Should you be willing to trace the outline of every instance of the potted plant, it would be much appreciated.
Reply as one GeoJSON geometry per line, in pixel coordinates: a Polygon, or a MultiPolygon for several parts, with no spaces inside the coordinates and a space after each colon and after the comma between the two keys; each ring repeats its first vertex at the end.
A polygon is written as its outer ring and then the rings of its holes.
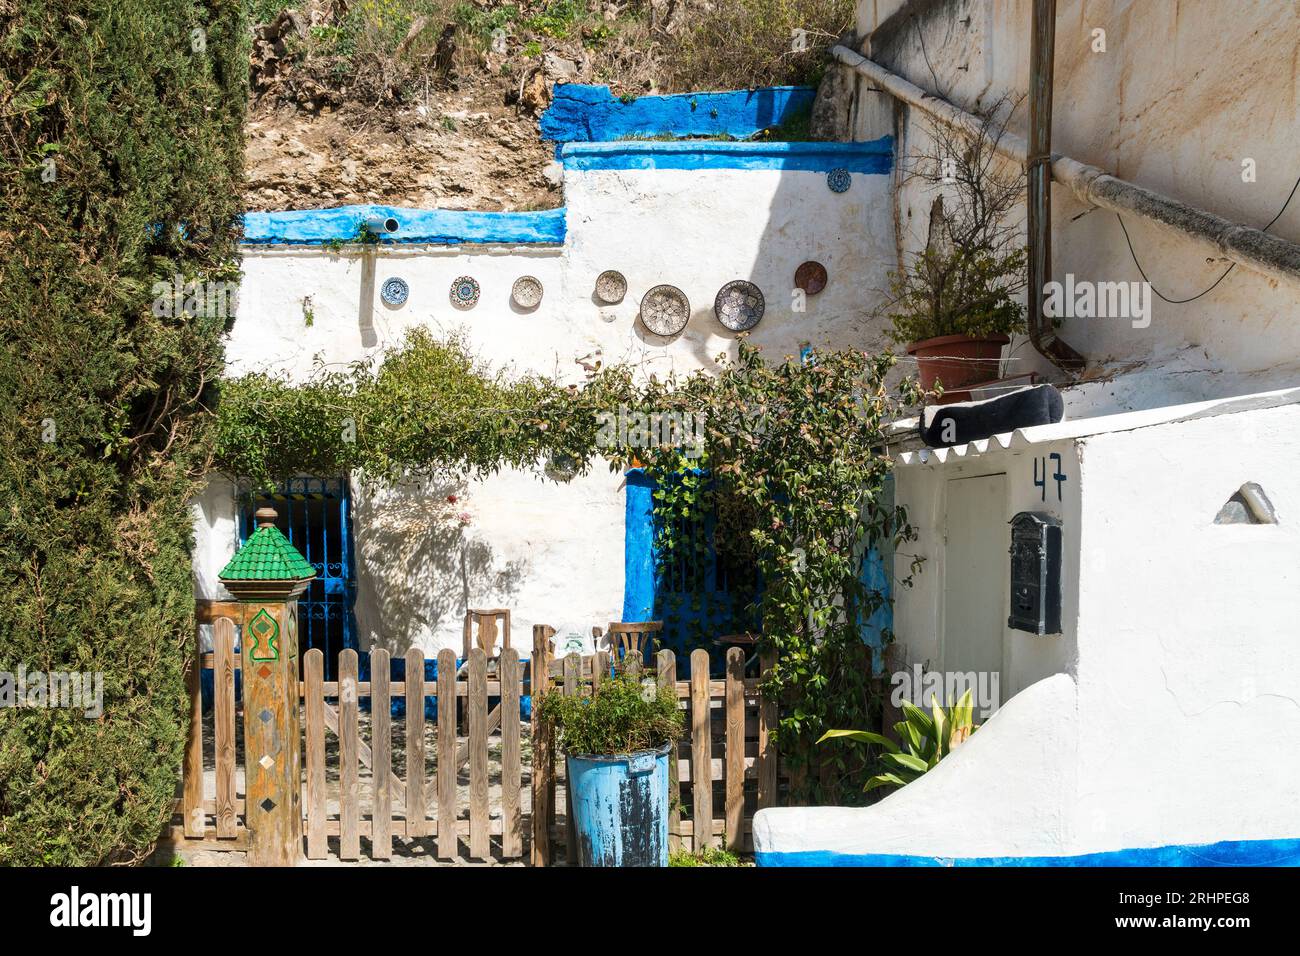
{"type": "Polygon", "coordinates": [[[565,696],[558,688],[547,693],[539,702],[539,717],[554,735],[560,752],[565,753],[580,866],[666,866],[668,862],[669,756],[682,733],[683,719],[674,688],[659,687],[655,676],[621,673],[602,681],[590,697],[565,696]]]}
{"type": "Polygon", "coordinates": [[[1001,252],[980,248],[930,249],[916,255],[908,271],[892,275],[891,336],[917,360],[919,382],[927,389],[937,383],[947,392],[997,378],[1002,350],[1010,341],[1010,335],[1025,332],[1025,307],[1013,296],[1023,285],[1025,257],[1023,248],[1001,252]]]}
{"type": "Polygon", "coordinates": [[[919,380],[927,390],[937,381],[945,392],[997,378],[1002,348],[1009,343],[1011,335],[1026,332],[1025,307],[1016,297],[1026,286],[1026,253],[1012,213],[1024,197],[1024,173],[1000,160],[995,151],[1006,122],[994,117],[1014,112],[1014,103],[998,102],[982,118],[981,136],[971,139],[938,123],[931,128],[928,151],[910,158],[906,178],[938,193],[931,205],[926,249],[909,257],[904,268],[890,273],[889,287],[879,311],[891,326],[890,336],[917,360],[919,380]]]}

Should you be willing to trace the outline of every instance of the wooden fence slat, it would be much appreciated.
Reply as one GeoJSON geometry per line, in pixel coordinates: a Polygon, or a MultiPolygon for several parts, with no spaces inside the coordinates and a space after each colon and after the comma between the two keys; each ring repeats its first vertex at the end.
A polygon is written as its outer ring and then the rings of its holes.
{"type": "Polygon", "coordinates": [[[406,837],[411,838],[426,835],[426,809],[424,784],[425,762],[424,654],[420,648],[411,647],[405,655],[406,777],[405,785],[406,837]]]}
{"type": "Polygon", "coordinates": [[[531,862],[535,866],[549,866],[551,862],[551,828],[554,812],[553,788],[554,780],[550,735],[539,716],[541,699],[550,688],[550,636],[554,630],[544,625],[535,625],[533,631],[533,650],[529,665],[529,689],[533,711],[532,836],[531,862]]]}
{"type": "Polygon", "coordinates": [[[437,756],[438,826],[437,851],[440,858],[451,859],[458,855],[456,766],[455,762],[457,725],[456,715],[457,699],[455,692],[457,666],[455,652],[444,648],[437,657],[437,713],[438,719],[437,756]]]}
{"type": "Polygon", "coordinates": [[[743,831],[745,745],[744,732],[744,655],[739,647],[731,647],[726,653],[725,740],[725,800],[724,809],[726,846],[730,849],[739,849],[742,843],[743,831]]]}
{"type": "Polygon", "coordinates": [[[197,624],[195,630],[195,657],[187,671],[187,691],[190,696],[190,722],[187,735],[182,774],[182,828],[185,838],[204,838],[206,834],[205,815],[201,805],[203,798],[203,741],[201,683],[202,653],[197,624]]]}
{"type": "Polygon", "coordinates": [[[326,817],[326,783],[324,697],[322,688],[324,671],[324,660],[322,650],[314,648],[307,651],[303,658],[305,687],[306,787],[307,835],[307,858],[312,859],[325,859],[328,853],[325,825],[326,817]]]}
{"type": "MultiPolygon", "coordinates": [[[[565,823],[566,860],[569,865],[578,865],[578,856],[572,797],[572,790],[567,761],[565,758],[564,763],[565,797],[566,802],[565,823]]],[[[582,659],[576,652],[566,656],[564,663],[564,695],[569,696],[579,696],[582,690],[581,680],[582,659]]]]}
{"type": "Polygon", "coordinates": [[[371,704],[373,766],[372,771],[373,792],[371,854],[373,859],[392,859],[392,791],[389,778],[392,773],[391,750],[391,699],[389,689],[391,674],[391,657],[387,649],[377,648],[371,652],[372,689],[371,704]]]}
{"type": "Polygon", "coordinates": [[[339,699],[340,805],[340,860],[355,860],[360,858],[359,810],[358,743],[358,655],[354,649],[346,649],[340,652],[338,660],[340,694],[339,699]]]}
{"type": "MultiPolygon", "coordinates": [[[[777,707],[775,702],[760,694],[758,738],[758,784],[757,807],[761,809],[776,806],[777,782],[777,761],[776,750],[771,737],[778,721],[777,707]]],[[[761,655],[760,660],[763,676],[775,665],[775,652],[768,651],[761,655]]]]}
{"type": "MultiPolygon", "coordinates": [[[[679,850],[681,845],[681,819],[678,742],[675,740],[669,756],[669,840],[670,853],[679,850]]],[[[676,682],[676,664],[674,652],[665,648],[657,653],[657,672],[659,687],[674,687],[676,682]]]]}
{"type": "Polygon", "coordinates": [[[690,656],[691,710],[692,739],[691,772],[693,799],[693,848],[696,852],[716,846],[712,831],[712,796],[709,661],[708,652],[698,647],[690,656]]]}
{"type": "Polygon", "coordinates": [[[502,750],[501,800],[503,825],[502,842],[502,856],[508,860],[522,855],[522,821],[520,799],[521,778],[520,699],[520,664],[518,650],[507,647],[502,649],[498,665],[502,694],[500,698],[502,750]]]}
{"type": "Polygon", "coordinates": [[[592,658],[591,669],[592,693],[595,694],[603,680],[609,676],[609,656],[607,652],[601,651],[597,651],[592,658]]]}
{"type": "Polygon", "coordinates": [[[216,621],[214,627],[214,747],[216,794],[216,834],[218,838],[232,838],[237,835],[238,825],[235,808],[236,792],[236,726],[234,669],[233,665],[235,637],[234,622],[227,617],[216,621]]]}
{"type": "Polygon", "coordinates": [[[490,860],[488,756],[487,711],[487,656],[481,647],[474,647],[470,653],[468,713],[470,758],[470,857],[483,860],[490,860]]]}

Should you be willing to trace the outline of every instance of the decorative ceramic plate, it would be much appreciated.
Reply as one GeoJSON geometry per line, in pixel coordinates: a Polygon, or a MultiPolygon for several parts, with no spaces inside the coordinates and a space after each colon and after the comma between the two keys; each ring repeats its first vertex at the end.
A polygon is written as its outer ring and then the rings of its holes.
{"type": "Polygon", "coordinates": [[[541,302],[543,295],[543,285],[535,276],[522,276],[513,283],[512,290],[512,299],[517,306],[526,309],[534,308],[541,302]]]}
{"type": "Polygon", "coordinates": [[[642,297],[639,314],[642,322],[648,330],[657,335],[670,336],[676,335],[684,329],[690,317],[690,307],[688,299],[682,291],[674,286],[663,284],[652,288],[642,297]]]}
{"type": "Polygon", "coordinates": [[[827,175],[827,183],[832,192],[839,193],[844,193],[850,188],[851,182],[851,174],[844,168],[838,167],[829,171],[827,175]]]}
{"type": "Polygon", "coordinates": [[[478,301],[480,294],[480,287],[478,282],[470,276],[462,276],[457,278],[452,282],[449,295],[451,303],[459,308],[466,309],[473,307],[478,301]]]}
{"type": "Polygon", "coordinates": [[[751,329],[761,320],[765,310],[765,299],[760,289],[754,283],[744,280],[735,280],[724,285],[716,295],[714,305],[715,314],[723,326],[732,331],[741,332],[751,329]]]}
{"type": "Polygon", "coordinates": [[[409,287],[406,281],[397,277],[391,277],[384,280],[381,287],[381,300],[392,306],[399,306],[405,303],[409,295],[409,287]]]}
{"type": "Polygon", "coordinates": [[[803,263],[796,269],[794,280],[795,287],[800,289],[809,295],[816,295],[826,287],[828,279],[827,272],[824,266],[819,262],[810,260],[803,263]]]}
{"type": "Polygon", "coordinates": [[[597,278],[595,288],[596,295],[599,300],[607,304],[615,304],[622,301],[627,291],[627,282],[625,278],[620,272],[613,270],[608,270],[601,273],[597,278]]]}

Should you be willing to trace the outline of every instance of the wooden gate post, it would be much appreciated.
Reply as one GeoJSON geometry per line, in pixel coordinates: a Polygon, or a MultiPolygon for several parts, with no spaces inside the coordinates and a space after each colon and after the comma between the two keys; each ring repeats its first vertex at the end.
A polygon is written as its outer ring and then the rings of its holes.
{"type": "Polygon", "coordinates": [[[299,658],[296,602],[316,572],[275,526],[276,512],[269,507],[256,511],[258,529],[218,575],[224,585],[244,607],[241,643],[245,749],[245,820],[249,833],[248,864],[255,866],[293,866],[302,857],[301,744],[299,713],[299,658]]]}

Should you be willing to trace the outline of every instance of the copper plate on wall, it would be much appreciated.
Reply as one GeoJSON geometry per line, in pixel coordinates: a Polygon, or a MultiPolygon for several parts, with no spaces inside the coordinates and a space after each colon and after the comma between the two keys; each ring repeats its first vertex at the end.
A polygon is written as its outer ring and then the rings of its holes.
{"type": "Polygon", "coordinates": [[[663,284],[651,288],[643,297],[640,304],[639,317],[648,330],[657,335],[666,337],[675,335],[682,331],[688,323],[690,315],[690,307],[688,299],[682,291],[674,286],[663,284]]]}
{"type": "Polygon", "coordinates": [[[819,262],[810,260],[803,263],[796,269],[794,280],[795,287],[810,295],[815,295],[819,293],[826,287],[828,279],[827,272],[824,266],[819,262]]]}

